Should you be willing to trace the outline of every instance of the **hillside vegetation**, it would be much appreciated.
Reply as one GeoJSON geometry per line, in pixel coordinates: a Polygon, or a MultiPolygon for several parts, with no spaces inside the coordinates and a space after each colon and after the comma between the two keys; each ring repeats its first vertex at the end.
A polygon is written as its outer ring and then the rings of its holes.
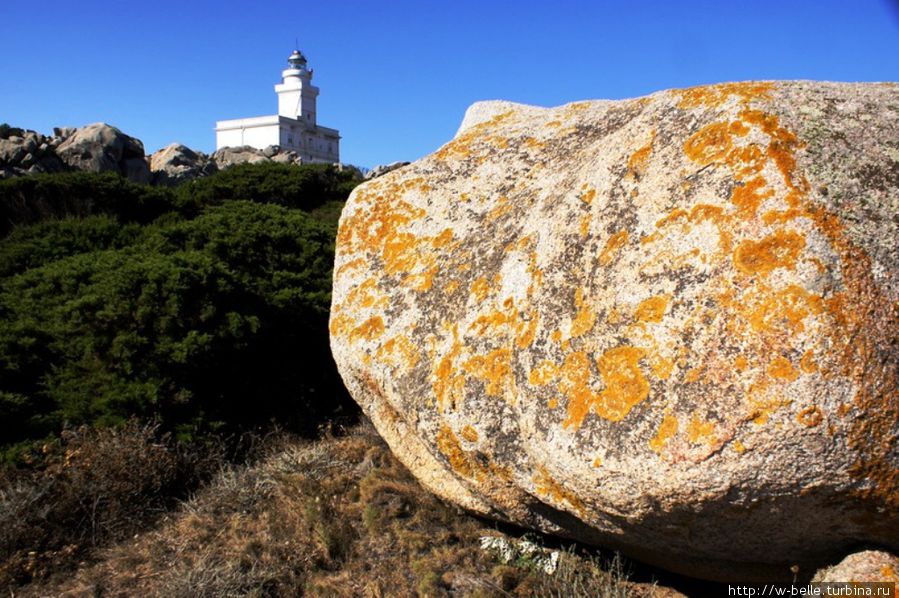
{"type": "Polygon", "coordinates": [[[321,165],[297,167],[265,164],[240,166],[171,190],[130,183],[116,175],[77,173],[32,176],[0,181],[0,207],[5,236],[0,242],[0,444],[8,461],[22,458],[39,441],[53,440],[64,427],[82,424],[119,425],[132,415],[155,423],[187,440],[212,431],[246,431],[275,420],[285,428],[308,432],[340,410],[353,410],[329,355],[327,329],[334,238],[340,207],[358,180],[352,172],[321,165]]]}
{"type": "Polygon", "coordinates": [[[332,362],[327,327],[336,227],[343,202],[359,180],[356,173],[329,166],[242,165],[171,189],[138,185],[112,174],[74,173],[30,176],[0,181],[0,573],[0,586],[14,596],[212,596],[235,595],[268,596],[592,596],[657,595],[657,587],[626,582],[618,560],[606,571],[606,559],[572,549],[562,553],[554,573],[544,571],[545,548],[533,553],[483,549],[484,537],[515,547],[517,533],[467,515],[426,492],[358,415],[332,362]]]}

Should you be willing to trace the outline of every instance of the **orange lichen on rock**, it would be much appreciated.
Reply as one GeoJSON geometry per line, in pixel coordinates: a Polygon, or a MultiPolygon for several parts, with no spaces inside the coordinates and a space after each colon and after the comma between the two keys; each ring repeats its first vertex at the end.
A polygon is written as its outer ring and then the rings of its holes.
{"type": "Polygon", "coordinates": [[[377,351],[375,355],[378,360],[389,365],[396,366],[402,366],[407,372],[416,366],[419,360],[419,352],[417,348],[409,339],[408,335],[404,334],[400,334],[386,341],[377,351]]]}
{"type": "Polygon", "coordinates": [[[592,218],[590,214],[585,214],[580,220],[579,231],[580,237],[587,237],[589,232],[589,228],[592,218]]]}
{"type": "Polygon", "coordinates": [[[675,415],[666,412],[654,438],[649,440],[649,445],[651,449],[657,453],[661,453],[664,448],[677,433],[679,426],[679,421],[675,415]]]}
{"type": "Polygon", "coordinates": [[[733,136],[745,136],[749,130],[737,120],[732,122],[715,122],[705,126],[686,140],[684,147],[684,151],[689,158],[700,165],[704,166],[716,162],[723,161],[728,155],[733,143],[733,136]]]}
{"type": "Polygon", "coordinates": [[[486,478],[489,470],[476,460],[468,455],[463,449],[459,440],[448,425],[442,424],[437,433],[436,440],[437,448],[447,459],[453,471],[466,478],[482,481],[486,478]]]}
{"type": "Polygon", "coordinates": [[[597,399],[596,393],[590,388],[591,368],[590,360],[585,352],[573,352],[568,354],[559,372],[560,380],[558,386],[559,390],[564,394],[567,400],[567,407],[568,417],[562,426],[566,427],[573,425],[575,429],[579,428],[590,408],[597,399]]]}
{"type": "Polygon", "coordinates": [[[653,129],[649,142],[631,154],[628,160],[627,167],[627,174],[630,178],[638,180],[644,175],[651,155],[656,133],[653,129]]]}
{"type": "Polygon", "coordinates": [[[684,208],[675,208],[668,214],[656,222],[656,228],[663,228],[680,220],[683,221],[684,224],[689,221],[689,214],[684,208]]]}
{"type": "Polygon", "coordinates": [[[614,259],[620,249],[626,244],[629,235],[627,230],[621,230],[610,237],[603,249],[599,257],[600,264],[607,267],[614,259]]]}
{"type": "Polygon", "coordinates": [[[371,341],[377,338],[383,334],[385,329],[383,321],[380,316],[373,316],[351,331],[349,340],[352,344],[362,339],[371,341]]]}
{"type": "Polygon", "coordinates": [[[335,336],[346,336],[355,325],[355,319],[345,313],[336,313],[336,315],[332,315],[329,325],[330,333],[335,336]]]}
{"type": "Polygon", "coordinates": [[[588,301],[584,301],[584,294],[583,289],[577,288],[575,294],[575,304],[578,311],[571,324],[570,331],[570,337],[574,338],[578,337],[591,330],[595,323],[596,315],[588,301]]]}
{"type": "Polygon", "coordinates": [[[817,363],[815,362],[813,350],[809,349],[803,355],[800,361],[800,368],[804,373],[809,374],[815,373],[818,369],[817,363]]]}
{"type": "Polygon", "coordinates": [[[823,310],[823,302],[820,296],[811,293],[795,284],[776,292],[762,286],[757,292],[747,292],[743,298],[742,305],[738,311],[747,319],[752,329],[756,332],[781,331],[790,335],[805,331],[805,321],[809,316],[821,314],[823,310]]]}
{"type": "Polygon", "coordinates": [[[786,210],[769,210],[762,215],[763,222],[768,225],[779,224],[783,224],[795,219],[803,215],[803,211],[796,208],[790,208],[786,210]]]}
{"type": "Polygon", "coordinates": [[[534,310],[529,314],[528,319],[516,318],[515,325],[515,346],[519,349],[525,349],[531,346],[535,338],[540,319],[537,311],[534,310]]]}
{"type": "Polygon", "coordinates": [[[528,382],[533,386],[542,386],[551,383],[558,376],[559,368],[555,363],[549,360],[544,360],[536,367],[529,372],[528,382]]]}
{"type": "Polygon", "coordinates": [[[744,273],[752,275],[759,274],[766,276],[775,269],[781,267],[790,269],[794,268],[800,253],[806,245],[805,237],[792,230],[785,231],[779,230],[759,241],[745,240],[735,249],[733,258],[735,266],[744,273]]]}
{"type": "Polygon", "coordinates": [[[381,308],[387,305],[387,298],[378,290],[378,280],[374,278],[370,278],[348,292],[344,306],[349,306],[363,308],[381,308]]]}
{"type": "Polygon", "coordinates": [[[553,479],[544,466],[538,466],[536,473],[533,478],[537,494],[541,496],[550,498],[558,505],[564,502],[567,503],[580,513],[584,513],[584,504],[578,497],[566,489],[553,479]]]}
{"type": "Polygon", "coordinates": [[[636,309],[634,316],[635,320],[642,322],[647,322],[656,323],[661,322],[671,297],[670,295],[666,294],[648,298],[641,302],[636,309]]]}
{"type": "Polygon", "coordinates": [[[457,371],[455,362],[461,354],[463,347],[458,337],[458,327],[454,324],[451,329],[453,341],[450,349],[440,360],[432,374],[432,390],[437,400],[438,406],[442,409],[449,407],[454,410],[463,397],[465,378],[457,371]]]}
{"type": "Polygon", "coordinates": [[[479,138],[484,142],[493,147],[500,145],[506,140],[487,134],[487,132],[509,118],[515,113],[512,109],[497,115],[486,121],[477,124],[469,128],[461,134],[438,150],[435,155],[439,160],[444,161],[450,158],[469,158],[472,153],[472,146],[479,138]]]}
{"type": "Polygon", "coordinates": [[[512,211],[514,205],[507,196],[502,196],[497,201],[495,206],[485,215],[485,221],[489,223],[496,220],[512,211]]]}
{"type": "Polygon", "coordinates": [[[584,184],[581,189],[581,193],[579,195],[580,199],[585,203],[589,205],[591,204],[596,195],[596,189],[587,184],[584,184]]]}
{"type": "Polygon", "coordinates": [[[438,235],[431,241],[432,246],[436,249],[442,248],[449,244],[453,239],[454,234],[452,229],[446,228],[438,235]]]}
{"type": "Polygon", "coordinates": [[[767,184],[764,178],[757,176],[742,185],[735,186],[731,195],[731,202],[736,206],[742,217],[750,217],[755,216],[758,208],[764,200],[774,195],[773,189],[765,189],[767,184]]]}
{"type": "Polygon", "coordinates": [[[599,416],[612,421],[619,421],[624,418],[631,409],[646,398],[649,392],[649,385],[639,367],[638,363],[645,355],[645,350],[629,346],[623,346],[608,350],[599,358],[598,363],[600,374],[607,387],[600,394],[599,400],[595,406],[596,411],[599,416]]]}
{"type": "Polygon", "coordinates": [[[770,362],[767,370],[769,375],[775,378],[791,382],[797,379],[800,375],[799,371],[795,369],[789,360],[782,356],[776,356],[770,362]]]}
{"type": "Polygon", "coordinates": [[[336,271],[336,275],[339,276],[350,270],[354,270],[360,268],[366,264],[366,260],[361,257],[357,257],[341,265],[336,271]]]}
{"type": "Polygon", "coordinates": [[[802,409],[797,415],[797,421],[808,427],[814,427],[820,424],[823,419],[823,415],[821,411],[818,407],[813,405],[802,409]]]}
{"type": "Polygon", "coordinates": [[[767,82],[734,82],[700,86],[674,91],[682,97],[677,107],[684,109],[702,106],[713,108],[721,106],[731,96],[737,96],[744,104],[755,99],[768,99],[775,83],[767,82]]]}
{"type": "Polygon", "coordinates": [[[698,413],[694,411],[686,430],[689,441],[695,444],[705,444],[712,447],[718,440],[715,434],[715,423],[707,421],[699,417],[698,413]]]}
{"type": "Polygon", "coordinates": [[[650,366],[652,369],[654,375],[661,380],[667,380],[671,374],[675,363],[670,359],[664,358],[654,354],[650,359],[650,366]]]}
{"type": "Polygon", "coordinates": [[[460,436],[465,440],[469,442],[473,443],[478,442],[479,436],[476,430],[470,425],[465,425],[460,432],[460,436]]]}
{"type": "Polygon", "coordinates": [[[481,276],[474,281],[471,286],[470,291],[476,302],[481,303],[486,299],[489,289],[489,283],[486,277],[481,276]]]}
{"type": "Polygon", "coordinates": [[[480,355],[472,357],[463,363],[464,371],[473,375],[485,384],[485,392],[489,395],[499,397],[505,396],[506,391],[510,390],[514,380],[512,376],[511,363],[511,352],[505,348],[492,350],[486,355],[480,355]]]}

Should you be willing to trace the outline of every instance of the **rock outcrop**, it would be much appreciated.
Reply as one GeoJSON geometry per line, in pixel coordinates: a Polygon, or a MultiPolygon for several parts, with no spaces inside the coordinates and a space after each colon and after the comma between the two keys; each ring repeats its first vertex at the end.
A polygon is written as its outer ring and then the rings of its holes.
{"type": "Polygon", "coordinates": [[[201,152],[196,152],[181,144],[174,143],[152,154],[149,159],[149,165],[152,177],[151,182],[156,185],[173,186],[185,181],[209,175],[217,171],[217,165],[205,154],[201,152]]]}
{"type": "Polygon", "coordinates": [[[119,129],[104,123],[95,123],[77,129],[56,148],[56,154],[70,169],[97,172],[116,172],[135,182],[145,183],[150,181],[150,170],[146,160],[142,142],[123,133],[119,129]]]}
{"type": "MultiPolygon", "coordinates": [[[[207,176],[219,170],[246,163],[260,163],[301,164],[302,160],[295,151],[272,145],[260,150],[247,146],[222,148],[210,156],[176,143],[159,150],[149,157],[145,156],[142,142],[105,123],[97,123],[79,128],[67,127],[55,128],[52,138],[33,131],[9,128],[6,132],[0,131],[0,172],[0,179],[27,174],[67,171],[116,172],[135,182],[171,186],[196,178],[207,176]]],[[[356,168],[340,164],[339,168],[356,168]]]]}
{"type": "Polygon", "coordinates": [[[807,575],[862,543],[899,549],[899,153],[899,85],[763,82],[727,84],[662,92],[634,100],[580,102],[550,109],[499,102],[474,105],[454,139],[432,155],[357,187],[343,211],[338,236],[330,327],[333,354],[347,386],[399,458],[435,493],[484,515],[626,552],[637,558],[686,574],[720,580],[792,580],[792,565],[807,575]]]}
{"type": "Polygon", "coordinates": [[[11,135],[6,138],[0,138],[0,179],[11,176],[49,172],[63,171],[66,167],[54,152],[54,141],[34,131],[26,130],[20,131],[22,135],[11,135]]]}

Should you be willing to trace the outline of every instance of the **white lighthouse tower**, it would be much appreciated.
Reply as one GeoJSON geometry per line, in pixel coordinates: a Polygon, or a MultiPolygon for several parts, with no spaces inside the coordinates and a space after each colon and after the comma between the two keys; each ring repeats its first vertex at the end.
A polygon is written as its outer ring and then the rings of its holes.
{"type": "Polygon", "coordinates": [[[307,58],[297,49],[288,58],[288,68],[282,71],[282,82],[274,86],[278,99],[278,115],[220,121],[216,123],[216,148],[246,146],[264,149],[269,146],[277,146],[297,152],[303,162],[339,163],[339,131],[317,125],[316,106],[319,88],[312,84],[313,69],[308,68],[307,58]]]}
{"type": "Polygon", "coordinates": [[[311,83],[313,71],[307,68],[307,61],[305,57],[299,50],[295,50],[288,59],[288,68],[282,72],[282,83],[275,85],[275,90],[278,95],[279,115],[296,119],[315,125],[316,121],[316,100],[320,90],[311,83]]]}

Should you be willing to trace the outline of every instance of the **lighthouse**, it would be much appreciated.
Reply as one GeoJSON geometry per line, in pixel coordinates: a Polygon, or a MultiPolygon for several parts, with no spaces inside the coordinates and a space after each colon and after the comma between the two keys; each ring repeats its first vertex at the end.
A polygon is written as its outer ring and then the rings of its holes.
{"type": "Polygon", "coordinates": [[[216,121],[216,148],[246,146],[263,149],[269,146],[277,146],[297,152],[303,163],[339,163],[339,130],[318,125],[316,108],[319,88],[312,84],[313,70],[309,68],[307,58],[298,50],[294,50],[287,59],[287,68],[282,71],[282,81],[274,86],[278,99],[278,115],[216,121]]]}
{"type": "Polygon", "coordinates": [[[295,50],[288,58],[288,68],[282,72],[282,83],[275,85],[275,90],[278,95],[278,115],[301,120],[307,123],[316,124],[316,100],[320,90],[311,84],[313,71],[307,68],[307,59],[299,50],[295,50]]]}

